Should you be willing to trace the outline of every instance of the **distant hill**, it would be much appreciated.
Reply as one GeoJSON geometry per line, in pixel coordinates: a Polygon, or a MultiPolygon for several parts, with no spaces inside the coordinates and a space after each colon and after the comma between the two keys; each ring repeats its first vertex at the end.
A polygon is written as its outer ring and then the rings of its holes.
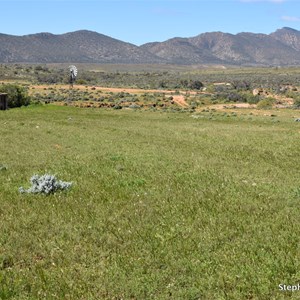
{"type": "Polygon", "coordinates": [[[290,28],[282,28],[269,35],[264,34],[246,33],[239,33],[235,35],[221,32],[213,32],[201,34],[195,37],[187,38],[174,38],[161,43],[150,43],[142,45],[141,48],[156,55],[171,63],[184,63],[188,64],[199,63],[213,64],[218,63],[227,64],[250,65],[300,65],[300,32],[290,28]]]}
{"type": "Polygon", "coordinates": [[[10,62],[53,63],[73,62],[106,63],[160,63],[162,59],[132,44],[124,42],[96,32],[82,30],[59,35],[55,35],[50,33],[40,33],[22,36],[16,36],[0,34],[0,62],[10,62]]]}
{"type": "Polygon", "coordinates": [[[276,66],[281,65],[300,65],[300,31],[285,27],[268,35],[264,34],[243,32],[235,35],[221,32],[215,32],[203,33],[197,36],[188,38],[173,38],[163,42],[154,42],[145,44],[139,47],[135,45],[121,41],[99,33],[85,30],[56,35],[49,33],[40,33],[22,36],[16,36],[4,34],[0,34],[0,62],[5,63],[25,62],[36,63],[67,63],[71,62],[106,63],[136,63],[145,64],[160,63],[183,64],[220,64],[276,66]]]}

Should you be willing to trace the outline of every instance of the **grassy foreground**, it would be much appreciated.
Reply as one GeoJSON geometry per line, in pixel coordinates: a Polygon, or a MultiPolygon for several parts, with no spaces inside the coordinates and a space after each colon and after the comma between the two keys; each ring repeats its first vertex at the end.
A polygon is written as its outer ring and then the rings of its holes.
{"type": "Polygon", "coordinates": [[[299,299],[300,292],[279,292],[279,284],[297,284],[300,280],[300,170],[299,166],[300,146],[300,124],[292,121],[288,113],[277,120],[255,116],[233,116],[200,114],[196,117],[186,113],[164,113],[98,110],[51,106],[38,106],[0,112],[0,164],[5,165],[0,172],[0,299],[246,299],[299,299]],[[19,194],[19,186],[28,187],[30,177],[36,173],[41,174],[48,173],[55,174],[64,181],[73,181],[75,186],[69,191],[48,196],[19,194]]]}

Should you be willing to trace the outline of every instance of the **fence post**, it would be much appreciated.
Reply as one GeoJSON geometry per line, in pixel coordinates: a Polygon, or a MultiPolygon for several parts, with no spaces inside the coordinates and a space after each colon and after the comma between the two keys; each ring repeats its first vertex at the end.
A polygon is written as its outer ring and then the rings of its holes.
{"type": "Polygon", "coordinates": [[[0,93],[0,110],[6,110],[8,107],[7,98],[7,94],[5,93],[0,93]]]}

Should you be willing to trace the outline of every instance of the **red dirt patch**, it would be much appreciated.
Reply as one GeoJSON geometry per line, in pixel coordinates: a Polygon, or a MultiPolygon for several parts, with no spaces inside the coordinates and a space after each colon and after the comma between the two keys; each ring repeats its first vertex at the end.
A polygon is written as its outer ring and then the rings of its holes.
{"type": "Polygon", "coordinates": [[[182,95],[173,95],[173,101],[178,105],[182,107],[189,107],[189,105],[185,100],[184,96],[182,95]]]}

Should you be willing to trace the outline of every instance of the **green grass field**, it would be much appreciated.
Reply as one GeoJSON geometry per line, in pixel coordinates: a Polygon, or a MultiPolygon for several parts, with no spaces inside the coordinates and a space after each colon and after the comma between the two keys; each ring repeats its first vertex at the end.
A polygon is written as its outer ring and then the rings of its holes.
{"type": "Polygon", "coordinates": [[[49,105],[0,111],[0,162],[3,166],[0,172],[0,299],[85,299],[290,299],[300,299],[299,292],[279,292],[279,284],[297,284],[300,280],[300,166],[300,123],[294,122],[295,111],[285,111],[276,117],[267,117],[244,114],[199,113],[193,117],[188,113],[170,113],[141,111],[82,109],[49,105]],[[28,187],[30,176],[47,173],[56,174],[61,180],[74,182],[72,190],[47,196],[18,193],[19,186],[28,187]]]}

